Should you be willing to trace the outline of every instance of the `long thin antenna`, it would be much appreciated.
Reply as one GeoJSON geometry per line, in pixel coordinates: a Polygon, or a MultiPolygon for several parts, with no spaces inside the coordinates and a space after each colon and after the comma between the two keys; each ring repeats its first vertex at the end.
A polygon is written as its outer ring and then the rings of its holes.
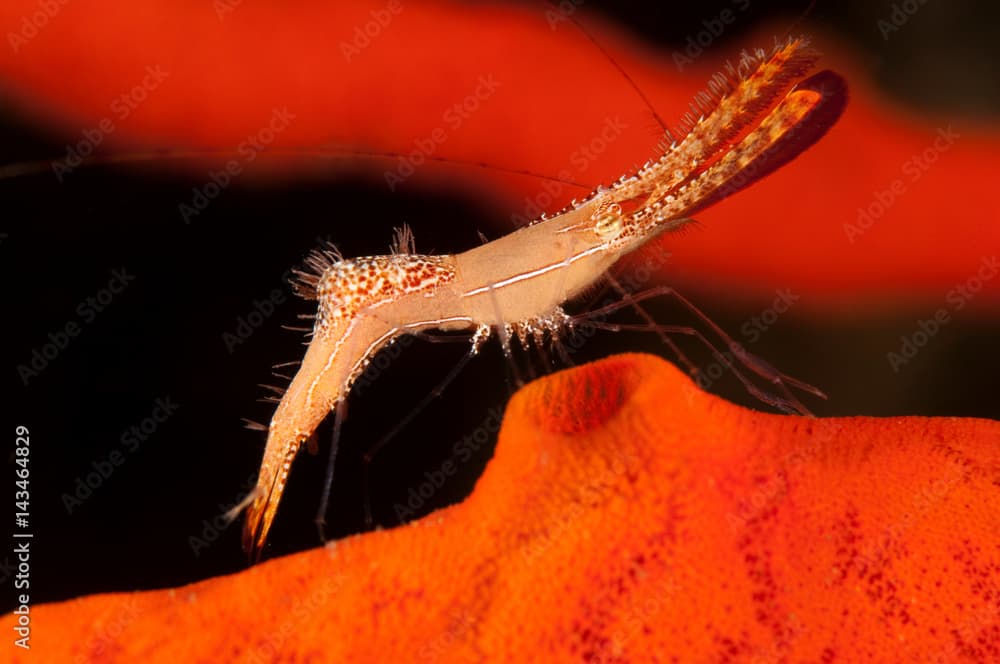
{"type": "MultiPolygon", "coordinates": [[[[552,0],[545,0],[548,5],[572,23],[579,30],[622,76],[646,106],[661,129],[669,137],[673,135],[670,127],[659,114],[649,98],[619,62],[604,46],[601,42],[594,37],[578,18],[571,13],[566,13],[552,0]]],[[[810,0],[809,4],[795,19],[784,32],[787,39],[806,18],[810,16],[815,8],[817,0],[810,0]]]]}
{"type": "Polygon", "coordinates": [[[797,31],[799,25],[805,21],[812,13],[817,3],[817,0],[811,0],[808,5],[795,19],[788,27],[785,32],[785,39],[789,38],[792,34],[793,31],[797,31]]]}
{"type": "MultiPolygon", "coordinates": [[[[663,131],[669,134],[670,128],[660,115],[648,97],[629,74],[612,55],[584,26],[573,14],[564,14],[576,27],[605,57],[613,67],[617,70],[647,107],[663,131]]],[[[558,10],[559,9],[552,0],[546,0],[547,4],[558,10]]]]}
{"type": "MultiPolygon", "coordinates": [[[[119,153],[87,157],[82,163],[89,166],[108,165],[169,159],[178,160],[212,157],[238,156],[237,150],[182,150],[161,149],[141,152],[119,153]]],[[[393,159],[408,156],[402,153],[393,151],[366,151],[343,147],[324,148],[271,148],[261,154],[274,157],[306,157],[332,159],[344,159],[354,157],[382,159],[393,159]]],[[[436,155],[426,155],[425,159],[432,162],[476,168],[510,174],[538,178],[590,191],[593,186],[568,178],[562,178],[525,169],[512,168],[481,161],[457,159],[436,155]]],[[[52,171],[52,164],[59,159],[53,158],[12,163],[0,166],[0,180],[43,174],[52,171]]]]}

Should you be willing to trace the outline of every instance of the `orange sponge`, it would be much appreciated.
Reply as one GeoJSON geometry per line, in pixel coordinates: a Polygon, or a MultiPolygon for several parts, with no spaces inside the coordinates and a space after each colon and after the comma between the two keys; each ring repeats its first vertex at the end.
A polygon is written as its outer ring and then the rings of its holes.
{"type": "MultiPolygon", "coordinates": [[[[510,401],[494,458],[468,500],[404,527],[352,537],[322,548],[266,562],[241,573],[168,590],[96,596],[33,608],[32,652],[15,652],[16,661],[216,662],[221,661],[548,661],[552,662],[699,661],[997,661],[1000,657],[1000,423],[984,420],[924,417],[819,419],[765,414],[737,407],[700,391],[673,366],[650,355],[624,355],[550,376],[527,386],[510,401]]],[[[15,616],[7,615],[2,629],[10,635],[15,616]]]]}

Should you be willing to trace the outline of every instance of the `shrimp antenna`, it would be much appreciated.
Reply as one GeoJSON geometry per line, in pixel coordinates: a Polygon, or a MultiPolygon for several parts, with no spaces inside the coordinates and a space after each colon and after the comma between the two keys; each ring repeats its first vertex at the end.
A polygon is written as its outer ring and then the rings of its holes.
{"type": "Polygon", "coordinates": [[[792,22],[787,29],[785,33],[786,38],[790,37],[793,33],[798,31],[800,26],[813,12],[817,4],[817,0],[810,0],[809,4],[806,7],[792,22]]]}
{"type": "MultiPolygon", "coordinates": [[[[655,107],[642,89],[625,69],[603,45],[589,31],[575,16],[569,14],[565,17],[573,23],[576,27],[593,45],[621,75],[646,106],[664,133],[670,135],[670,128],[657,111],[655,107]]],[[[546,0],[547,4],[558,10],[557,5],[551,0],[546,0]]]]}
{"type": "MultiPolygon", "coordinates": [[[[91,166],[146,162],[161,160],[179,160],[215,157],[238,156],[237,150],[191,150],[155,149],[154,150],[90,156],[83,160],[83,164],[91,166]]],[[[407,156],[402,153],[393,151],[369,151],[336,146],[324,148],[270,148],[262,154],[278,157],[305,157],[329,159],[347,159],[353,157],[384,159],[394,159],[407,156]]],[[[427,161],[537,178],[590,191],[594,186],[568,178],[563,178],[526,169],[507,167],[483,161],[456,159],[438,155],[426,155],[427,161]]],[[[17,162],[0,166],[0,180],[43,174],[51,171],[54,158],[17,162]]]]}

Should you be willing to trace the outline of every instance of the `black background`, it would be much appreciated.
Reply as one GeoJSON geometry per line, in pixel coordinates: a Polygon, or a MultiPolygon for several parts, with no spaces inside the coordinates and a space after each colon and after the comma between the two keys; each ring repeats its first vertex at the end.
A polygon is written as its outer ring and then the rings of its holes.
{"type": "MultiPolygon", "coordinates": [[[[76,316],[77,305],[104,285],[115,268],[125,267],[136,279],[27,387],[10,371],[11,394],[3,400],[9,426],[27,424],[32,438],[33,603],[97,592],[177,585],[244,568],[236,523],[195,556],[189,537],[202,537],[203,525],[243,495],[256,472],[265,436],[242,428],[241,417],[267,422],[274,406],[259,402],[272,364],[302,357],[301,334],[280,329],[312,306],[291,296],[244,342],[228,353],[222,337],[274,289],[290,292],[281,277],[319,237],[331,237],[348,256],[386,252],[391,228],[405,221],[418,230],[419,248],[458,252],[479,243],[476,230],[502,227],[509,214],[464,191],[389,194],[380,180],[340,174],[281,183],[235,183],[188,227],[178,222],[177,206],[204,177],[169,172],[155,164],[82,167],[60,186],[49,173],[0,180],[4,239],[0,247],[8,303],[4,333],[12,367],[28,361],[32,350],[76,316]],[[60,497],[117,448],[125,430],[149,416],[158,397],[170,397],[180,408],[70,515],[60,497]],[[354,214],[381,222],[339,226],[334,238],[330,221],[354,214]],[[478,228],[459,220],[482,219],[478,228]]],[[[957,319],[898,377],[886,371],[884,356],[929,308],[822,319],[787,315],[753,350],[785,371],[828,390],[830,402],[808,401],[818,415],[956,415],[1000,418],[997,390],[1000,356],[995,347],[1000,319],[979,314],[957,319]]],[[[494,343],[378,457],[367,492],[361,482],[361,452],[408,412],[463,353],[465,345],[413,342],[370,388],[351,399],[333,493],[330,532],[335,538],[363,530],[364,495],[370,496],[379,525],[396,525],[393,507],[450,455],[453,444],[481,423],[491,407],[504,404],[513,388],[512,371],[494,343]]],[[[940,113],[995,118],[1000,105],[993,34],[997,11],[967,3],[928,3],[897,36],[883,41],[874,21],[890,12],[891,2],[830,3],[809,8],[808,24],[839,33],[860,52],[872,75],[886,90],[914,106],[940,113]]],[[[665,7],[667,3],[587,2],[587,9],[601,12],[650,41],[674,49],[729,2],[665,7]]],[[[314,518],[326,456],[299,461],[265,553],[271,557],[316,545],[314,518]]],[[[10,111],[0,115],[0,165],[64,155],[66,137],[50,135],[10,111]]],[[[768,304],[688,291],[687,295],[732,332],[768,304]]],[[[470,491],[492,451],[487,445],[417,513],[458,501],[470,491]]],[[[667,354],[643,335],[601,334],[574,358],[580,362],[631,349],[667,354]]],[[[721,48],[759,21],[808,11],[802,3],[754,3],[713,48],[721,48]]],[[[728,376],[712,390],[740,403],[762,408],[728,376]]],[[[658,320],[677,322],[684,314],[664,304],[651,307],[658,320]]],[[[701,363],[711,361],[704,351],[686,346],[701,363]]],[[[530,361],[541,372],[544,364],[533,354],[530,361]]]]}

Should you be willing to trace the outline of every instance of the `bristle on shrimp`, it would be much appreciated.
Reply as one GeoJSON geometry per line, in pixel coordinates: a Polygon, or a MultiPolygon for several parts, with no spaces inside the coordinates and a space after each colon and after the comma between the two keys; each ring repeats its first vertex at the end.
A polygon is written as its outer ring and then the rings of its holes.
{"type": "Polygon", "coordinates": [[[245,428],[255,431],[262,431],[266,432],[268,429],[267,425],[251,420],[247,418],[242,418],[245,428]]]}
{"type": "Polygon", "coordinates": [[[400,227],[395,229],[394,234],[394,238],[390,248],[392,254],[416,254],[415,242],[415,238],[411,228],[406,223],[400,227]]]}
{"type": "Polygon", "coordinates": [[[695,148],[705,143],[707,137],[712,137],[711,145],[716,147],[736,141],[740,127],[744,126],[754,117],[758,117],[776,103],[799,78],[811,69],[819,57],[819,53],[808,45],[808,39],[800,37],[776,43],[769,56],[763,49],[742,52],[738,64],[726,63],[723,69],[712,77],[704,90],[696,94],[681,122],[674,129],[676,149],[695,148]]]}
{"type": "Polygon", "coordinates": [[[331,242],[324,241],[321,247],[312,251],[304,261],[305,269],[294,269],[291,284],[295,293],[305,299],[315,300],[319,298],[318,285],[323,275],[331,266],[345,259],[338,248],[331,242]]]}

